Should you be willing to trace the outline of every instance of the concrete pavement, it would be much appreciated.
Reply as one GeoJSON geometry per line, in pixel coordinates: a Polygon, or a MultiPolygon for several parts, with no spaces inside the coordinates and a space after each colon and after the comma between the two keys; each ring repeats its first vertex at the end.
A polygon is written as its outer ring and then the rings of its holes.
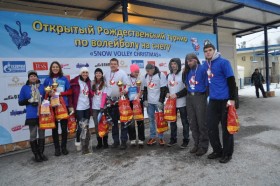
{"type": "MultiPolygon", "coordinates": [[[[253,87],[247,87],[239,92],[240,98],[240,107],[238,111],[241,127],[240,132],[235,135],[235,151],[233,155],[233,159],[227,164],[222,164],[215,160],[209,160],[206,155],[199,157],[188,153],[193,144],[192,137],[188,149],[180,149],[179,146],[169,147],[160,147],[157,145],[150,147],[146,146],[142,149],[129,147],[125,152],[118,149],[95,150],[91,155],[85,155],[75,152],[74,141],[68,141],[70,154],[66,156],[55,157],[53,145],[46,147],[46,151],[49,161],[41,163],[35,163],[31,160],[32,154],[30,150],[23,152],[0,157],[0,185],[99,185],[177,185],[252,185],[256,186],[271,185],[280,185],[280,114],[279,110],[280,102],[279,91],[277,90],[276,97],[255,99],[253,87]]],[[[179,128],[179,145],[182,141],[181,124],[178,124],[179,128]]],[[[168,142],[170,136],[168,131],[165,136],[165,140],[168,142]]],[[[146,136],[148,139],[149,129],[146,129],[146,136]]],[[[207,155],[213,151],[210,147],[207,155]]],[[[97,143],[94,135],[94,145],[97,143]]],[[[111,133],[109,137],[111,141],[111,133]]]]}

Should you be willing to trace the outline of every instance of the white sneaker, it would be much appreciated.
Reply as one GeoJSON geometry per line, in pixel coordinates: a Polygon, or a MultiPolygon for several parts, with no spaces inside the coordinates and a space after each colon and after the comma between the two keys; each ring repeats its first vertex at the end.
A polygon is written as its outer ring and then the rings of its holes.
{"type": "Polygon", "coordinates": [[[77,142],[75,141],[76,150],[79,152],[79,150],[80,152],[82,148],[81,143],[82,142],[77,142]]]}
{"type": "Polygon", "coordinates": [[[138,145],[144,146],[142,145],[144,145],[144,141],[140,140],[138,141],[138,145]]]}
{"type": "Polygon", "coordinates": [[[136,144],[136,140],[131,140],[130,145],[135,146],[136,144]]]}

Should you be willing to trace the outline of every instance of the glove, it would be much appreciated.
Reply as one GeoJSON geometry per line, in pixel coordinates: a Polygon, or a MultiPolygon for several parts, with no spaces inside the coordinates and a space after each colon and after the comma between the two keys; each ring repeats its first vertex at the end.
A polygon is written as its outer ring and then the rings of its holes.
{"type": "Polygon", "coordinates": [[[148,101],[144,101],[143,103],[144,107],[146,107],[147,109],[148,105],[148,101]]]}
{"type": "Polygon", "coordinates": [[[163,110],[163,103],[159,102],[158,102],[157,106],[159,110],[163,110]]]}

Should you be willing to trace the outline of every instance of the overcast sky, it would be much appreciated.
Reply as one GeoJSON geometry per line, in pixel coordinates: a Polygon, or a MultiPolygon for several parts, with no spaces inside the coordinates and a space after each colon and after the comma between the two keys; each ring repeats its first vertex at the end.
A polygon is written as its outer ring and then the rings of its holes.
{"type": "MultiPolygon", "coordinates": [[[[238,44],[241,44],[244,40],[246,43],[246,47],[251,47],[260,46],[264,45],[264,32],[259,32],[257,33],[242,37],[243,38],[237,38],[236,41],[237,46],[235,47],[239,48],[238,44]]],[[[271,45],[276,44],[280,44],[280,27],[277,28],[279,29],[272,29],[268,30],[268,44],[271,45]]],[[[265,0],[279,5],[280,5],[280,0],[265,0]]]]}
{"type": "MultiPolygon", "coordinates": [[[[241,44],[241,42],[246,41],[246,47],[250,47],[261,46],[264,44],[264,32],[259,32],[257,33],[241,37],[236,39],[237,48],[238,48],[238,44],[241,44]]],[[[277,28],[279,29],[269,29],[268,32],[268,41],[269,45],[278,44],[280,44],[280,27],[277,28]]]]}

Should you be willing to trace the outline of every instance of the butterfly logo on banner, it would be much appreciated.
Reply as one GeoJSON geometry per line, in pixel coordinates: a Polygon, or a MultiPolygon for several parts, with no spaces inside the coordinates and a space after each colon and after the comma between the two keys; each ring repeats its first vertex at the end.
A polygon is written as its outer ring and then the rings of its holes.
{"type": "Polygon", "coordinates": [[[28,33],[26,32],[22,32],[21,28],[21,24],[20,21],[16,21],[16,23],[19,27],[19,33],[16,29],[12,28],[9,26],[5,24],[4,26],[7,31],[9,34],[14,44],[17,46],[18,50],[22,48],[24,46],[26,46],[31,43],[30,42],[31,38],[29,36],[28,38],[28,33]]]}

